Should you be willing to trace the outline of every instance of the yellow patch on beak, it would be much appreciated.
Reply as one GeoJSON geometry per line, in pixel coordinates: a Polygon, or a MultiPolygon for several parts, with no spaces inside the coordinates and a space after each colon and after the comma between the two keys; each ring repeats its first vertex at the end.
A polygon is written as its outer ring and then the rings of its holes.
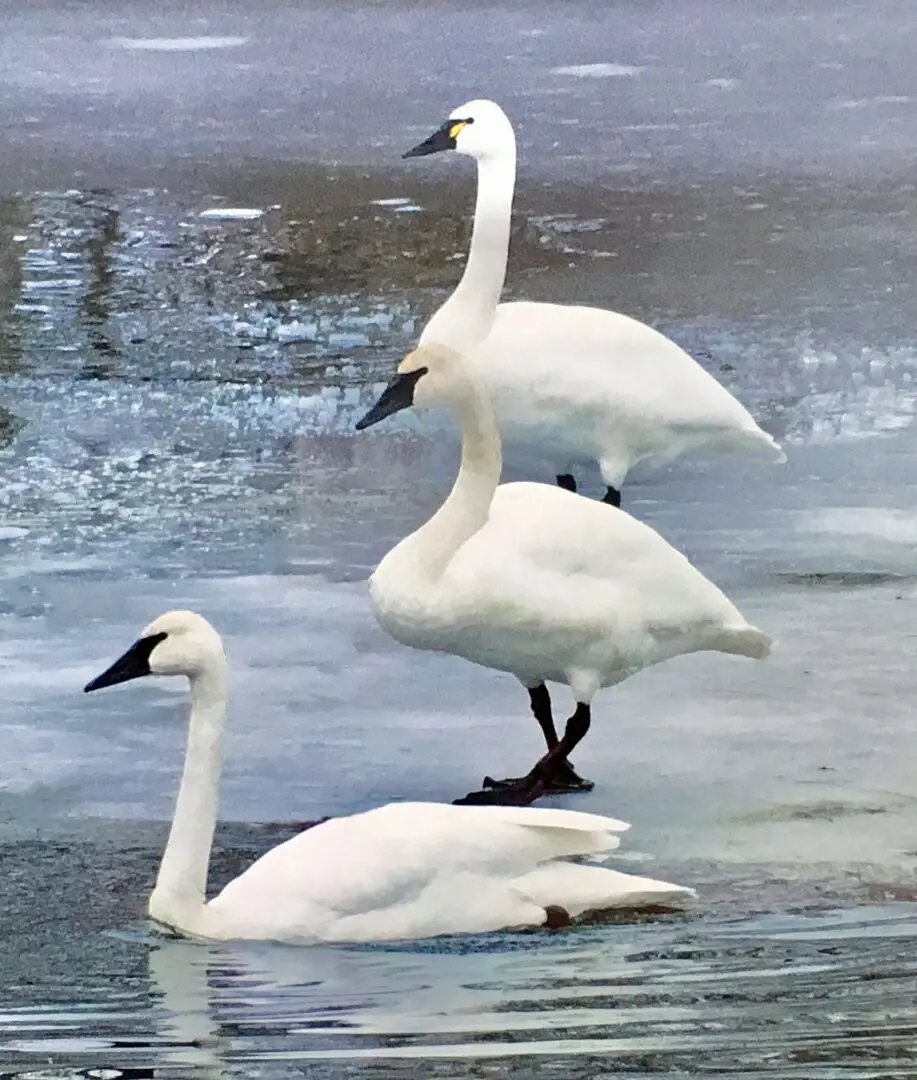
{"type": "Polygon", "coordinates": [[[467,124],[467,121],[461,120],[463,121],[457,121],[451,125],[448,132],[451,139],[455,139],[467,124]]]}

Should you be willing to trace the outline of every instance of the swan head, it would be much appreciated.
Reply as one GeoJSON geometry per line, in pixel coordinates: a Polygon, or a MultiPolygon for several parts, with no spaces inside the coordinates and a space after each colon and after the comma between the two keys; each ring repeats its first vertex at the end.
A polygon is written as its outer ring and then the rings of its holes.
{"type": "Polygon", "coordinates": [[[432,135],[404,154],[404,158],[418,157],[449,150],[472,156],[479,161],[498,155],[516,146],[512,125],[502,108],[494,102],[486,99],[475,99],[454,110],[449,117],[432,135]]]}
{"type": "Polygon", "coordinates": [[[467,394],[471,383],[463,356],[445,345],[432,344],[420,346],[407,355],[398,366],[396,374],[390,381],[375,404],[356,424],[357,430],[363,430],[396,413],[413,406],[455,407],[467,394]]]}
{"type": "Polygon", "coordinates": [[[130,648],[108,668],[84,687],[86,693],[149,675],[184,675],[192,679],[217,663],[225,663],[222,641],[210,623],[200,615],[189,611],[171,611],[159,617],[147,626],[130,648]]]}

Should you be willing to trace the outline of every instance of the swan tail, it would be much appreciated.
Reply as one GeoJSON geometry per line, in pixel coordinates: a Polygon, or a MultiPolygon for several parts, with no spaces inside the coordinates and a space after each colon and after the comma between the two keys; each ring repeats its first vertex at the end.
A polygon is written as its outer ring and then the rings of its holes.
{"type": "Polygon", "coordinates": [[[759,455],[775,464],[785,463],[787,459],[784,450],[772,436],[756,425],[750,433],[754,436],[753,443],[759,455]]]}
{"type": "Polygon", "coordinates": [[[726,626],[718,632],[715,640],[714,647],[717,651],[744,656],[758,660],[762,660],[769,656],[774,642],[767,634],[755,627],[748,624],[726,626]]]}
{"type": "Polygon", "coordinates": [[[561,908],[572,918],[590,912],[684,901],[692,898],[697,894],[692,889],[669,882],[620,872],[609,868],[562,862],[545,864],[515,880],[512,885],[528,899],[543,908],[561,908]]]}
{"type": "Polygon", "coordinates": [[[594,857],[605,857],[620,846],[620,834],[630,828],[629,824],[615,819],[583,812],[548,808],[524,807],[519,808],[499,807],[499,820],[523,827],[534,844],[533,854],[539,861],[573,856],[594,857]]]}

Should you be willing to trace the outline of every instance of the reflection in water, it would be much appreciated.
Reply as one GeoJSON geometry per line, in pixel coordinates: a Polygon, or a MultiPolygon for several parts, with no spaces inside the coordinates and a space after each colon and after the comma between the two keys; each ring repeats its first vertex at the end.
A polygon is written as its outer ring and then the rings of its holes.
{"type": "MultiPolygon", "coordinates": [[[[88,354],[82,374],[83,378],[105,378],[112,375],[118,350],[112,343],[110,325],[114,315],[113,304],[116,300],[116,280],[112,260],[114,245],[122,239],[119,228],[120,215],[116,207],[100,202],[107,194],[99,192],[88,205],[97,209],[97,222],[87,233],[85,245],[87,268],[87,280],[82,305],[82,313],[89,344],[93,352],[88,354]]],[[[110,200],[114,195],[107,193],[110,200]]]]}
{"type": "MultiPolygon", "coordinates": [[[[350,207],[347,212],[315,210],[307,219],[287,222],[272,241],[273,246],[264,256],[273,266],[277,284],[266,296],[278,300],[310,299],[337,293],[368,295],[435,290],[441,298],[457,284],[463,269],[471,233],[471,188],[465,188],[460,196],[443,204],[439,199],[432,212],[401,212],[372,205],[350,207]]],[[[535,274],[569,266],[571,257],[585,253],[572,242],[577,222],[559,229],[557,219],[546,216],[530,218],[517,213],[512,224],[510,273],[535,274]]]]}
{"type": "MultiPolygon", "coordinates": [[[[107,380],[115,371],[124,378],[158,382],[205,381],[296,387],[325,385],[330,368],[352,382],[363,362],[378,363],[412,340],[417,324],[415,296],[408,298],[408,275],[369,282],[360,276],[360,262],[339,265],[340,285],[349,273],[359,278],[360,291],[328,287],[318,295],[281,301],[273,298],[286,291],[281,277],[289,262],[309,272],[312,255],[291,250],[290,229],[273,215],[263,222],[210,222],[197,219],[194,209],[158,194],[72,193],[34,197],[27,220],[20,222],[9,273],[0,277],[0,306],[17,313],[20,341],[33,375],[107,380]]],[[[318,221],[333,236],[338,220],[318,221]]],[[[371,220],[357,236],[371,242],[371,220]]],[[[322,248],[322,232],[312,229],[308,236],[322,248]]]]}
{"type": "Polygon", "coordinates": [[[23,422],[16,417],[11,411],[2,405],[0,405],[0,450],[10,445],[15,437],[23,426],[23,422]]]}
{"type": "MultiPolygon", "coordinates": [[[[220,959],[215,949],[187,941],[164,939],[161,944],[155,945],[149,950],[149,973],[152,996],[157,1003],[156,1011],[163,1042],[162,1064],[191,1069],[196,1080],[207,1080],[222,1076],[226,1062],[224,1055],[229,1046],[229,1040],[220,1036],[212,1011],[209,981],[211,966],[216,966],[220,959]]],[[[229,957],[224,957],[223,966],[228,965],[229,957]]]]}
{"type": "MultiPolygon", "coordinates": [[[[863,1060],[916,1061],[917,1011],[913,1002],[917,962],[899,958],[917,933],[917,909],[907,905],[801,917],[786,916],[708,926],[706,930],[663,923],[584,930],[560,935],[538,934],[435,941],[424,947],[302,950],[270,946],[228,949],[168,941],[150,954],[150,977],[166,1018],[162,1033],[184,1046],[172,1048],[184,1064],[214,1069],[230,1061],[251,1062],[380,1060],[378,1075],[389,1075],[398,1058],[405,1063],[397,1075],[425,1076],[422,1060],[484,1058],[500,1061],[577,1058],[568,1076],[593,1076],[615,1059],[618,1067],[672,1069],[694,1074],[722,1068],[805,1077],[811,1065],[837,1066],[863,1060]],[[885,971],[878,983],[867,976],[879,966],[885,971]]],[[[458,1061],[447,1073],[462,1076],[458,1061]]]]}
{"type": "MultiPolygon", "coordinates": [[[[140,826],[125,835],[108,826],[96,841],[15,841],[0,847],[0,933],[5,947],[0,992],[0,1079],[30,1072],[58,1080],[108,1068],[130,1076],[212,1080],[220,1075],[423,1080],[439,1077],[542,1075],[587,1080],[612,1072],[708,1076],[716,1072],[796,1080],[843,1075],[863,1064],[863,1077],[910,1076],[917,1070],[917,903],[879,901],[839,907],[830,884],[767,879],[765,868],[746,868],[747,888],[738,890],[722,868],[702,889],[703,901],[689,914],[615,919],[559,932],[533,931],[354,947],[294,947],[266,943],[208,944],[159,935],[143,921],[142,907],[158,863],[164,827],[140,826]]],[[[220,826],[215,854],[217,884],[288,833],[281,827],[220,826]]],[[[703,876],[697,866],[681,868],[693,881],[703,876]]]]}
{"type": "Polygon", "coordinates": [[[16,304],[22,292],[23,273],[21,260],[22,242],[22,229],[27,219],[27,213],[25,199],[5,197],[0,199],[0,376],[12,374],[20,368],[22,356],[22,346],[19,322],[16,312],[16,304]]]}
{"type": "Polygon", "coordinates": [[[151,1027],[116,1000],[80,1001],[67,1008],[7,1010],[0,1018],[9,1064],[28,1066],[50,1059],[61,1067],[163,1070],[163,1075],[209,1080],[224,1075],[286,1076],[294,1063],[318,1076],[405,1077],[468,1076],[468,1059],[487,1061],[487,1075],[515,1077],[521,1069],[586,1079],[611,1070],[705,1076],[717,1072],[808,1080],[869,1063],[895,1062],[893,1076],[910,1076],[917,1063],[917,963],[912,957],[917,921],[915,904],[714,922],[666,921],[429,942],[365,948],[302,948],[267,945],[211,945],[142,934],[121,939],[148,974],[151,1027]]]}

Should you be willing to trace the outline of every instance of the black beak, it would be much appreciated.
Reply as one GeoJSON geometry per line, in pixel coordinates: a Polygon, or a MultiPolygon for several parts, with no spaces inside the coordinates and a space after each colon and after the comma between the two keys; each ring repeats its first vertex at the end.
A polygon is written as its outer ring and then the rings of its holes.
{"type": "Polygon", "coordinates": [[[394,376],[375,404],[356,424],[356,430],[363,430],[400,411],[409,408],[413,405],[416,383],[428,370],[425,366],[412,371],[394,376]]]}
{"type": "Polygon", "coordinates": [[[105,671],[87,684],[83,689],[86,693],[142,677],[151,675],[150,657],[154,648],[169,635],[163,632],[139,639],[117,660],[105,671]]]}
{"type": "Polygon", "coordinates": [[[457,123],[455,120],[448,120],[428,138],[403,154],[403,159],[424,156],[456,148],[456,140],[450,133],[457,123]]]}

